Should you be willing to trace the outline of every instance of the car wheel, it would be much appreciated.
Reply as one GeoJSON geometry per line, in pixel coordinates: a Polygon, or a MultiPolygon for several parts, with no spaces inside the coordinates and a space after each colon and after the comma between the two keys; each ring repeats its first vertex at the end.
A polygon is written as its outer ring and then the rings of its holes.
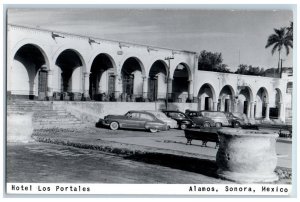
{"type": "Polygon", "coordinates": [[[116,122],[111,122],[110,125],[110,129],[113,130],[117,130],[119,128],[119,124],[116,122]]]}
{"type": "Polygon", "coordinates": [[[218,128],[222,127],[222,124],[218,122],[214,125],[218,128]]]}
{"type": "Polygon", "coordinates": [[[180,129],[185,130],[187,127],[187,125],[185,124],[181,124],[180,127],[180,129]]]}
{"type": "Polygon", "coordinates": [[[238,122],[234,122],[236,123],[233,123],[233,127],[236,128],[238,128],[242,125],[238,122]]]}
{"type": "Polygon", "coordinates": [[[211,127],[210,123],[206,122],[203,124],[203,127],[207,128],[211,127]]]}
{"type": "Polygon", "coordinates": [[[150,132],[153,133],[159,132],[158,131],[158,129],[154,128],[150,128],[150,132]]]}

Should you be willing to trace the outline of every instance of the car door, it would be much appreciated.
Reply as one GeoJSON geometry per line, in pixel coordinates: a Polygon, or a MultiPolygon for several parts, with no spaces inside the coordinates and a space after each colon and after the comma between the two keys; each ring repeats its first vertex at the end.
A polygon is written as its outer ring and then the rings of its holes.
{"type": "Polygon", "coordinates": [[[123,121],[122,127],[127,128],[135,128],[139,125],[137,123],[139,119],[140,114],[137,112],[129,112],[131,113],[127,113],[126,116],[126,120],[123,121]]]}
{"type": "Polygon", "coordinates": [[[146,123],[149,123],[150,121],[151,125],[154,123],[154,118],[150,115],[146,113],[141,113],[140,116],[141,121],[140,122],[140,126],[141,128],[145,128],[146,123]]]}

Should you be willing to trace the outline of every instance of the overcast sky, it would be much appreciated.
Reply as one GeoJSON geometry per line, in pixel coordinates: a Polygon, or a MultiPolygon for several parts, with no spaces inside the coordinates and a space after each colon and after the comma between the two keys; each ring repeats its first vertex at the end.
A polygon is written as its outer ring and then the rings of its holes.
{"type": "MultiPolygon", "coordinates": [[[[268,36],[274,32],[273,28],[287,27],[293,19],[293,15],[292,11],[286,10],[216,10],[204,10],[194,9],[190,10],[174,9],[162,9],[158,10],[150,9],[43,9],[12,9],[8,11],[8,23],[16,24],[26,26],[30,26],[96,37],[144,44],[175,49],[180,49],[198,52],[204,50],[222,53],[224,61],[232,70],[236,69],[239,63],[239,51],[240,53],[240,63],[266,68],[277,67],[278,57],[277,51],[272,57],[271,48],[265,50],[265,47],[268,36]]],[[[292,66],[292,52],[287,57],[284,51],[284,66],[292,66]]]]}

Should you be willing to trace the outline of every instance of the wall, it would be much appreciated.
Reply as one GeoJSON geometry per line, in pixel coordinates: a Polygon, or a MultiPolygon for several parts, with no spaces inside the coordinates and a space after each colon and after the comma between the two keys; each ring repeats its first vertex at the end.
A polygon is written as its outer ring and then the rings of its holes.
{"type": "MultiPolygon", "coordinates": [[[[79,118],[83,120],[83,121],[96,122],[101,118],[109,114],[124,114],[130,110],[147,110],[164,109],[166,105],[162,102],[156,102],[158,103],[150,102],[71,102],[63,101],[65,102],[57,101],[53,101],[53,105],[55,109],[64,109],[79,118]]],[[[196,110],[197,108],[197,103],[169,103],[169,109],[178,110],[183,112],[187,109],[196,110]]]]}

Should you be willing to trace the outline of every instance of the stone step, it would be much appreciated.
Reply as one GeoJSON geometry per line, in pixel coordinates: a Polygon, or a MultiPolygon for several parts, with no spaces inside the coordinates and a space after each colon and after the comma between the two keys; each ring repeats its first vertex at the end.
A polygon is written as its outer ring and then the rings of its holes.
{"type": "Polygon", "coordinates": [[[47,122],[54,121],[58,122],[73,121],[78,121],[78,119],[74,117],[68,117],[60,118],[62,117],[58,118],[54,117],[48,117],[50,118],[41,119],[37,118],[33,118],[33,121],[36,122],[47,122]]]}
{"type": "Polygon", "coordinates": [[[33,126],[34,125],[54,125],[58,126],[65,125],[74,125],[74,126],[78,124],[82,124],[82,122],[80,121],[65,121],[64,120],[63,125],[61,121],[56,121],[58,122],[52,121],[48,122],[34,122],[33,126]]]}

